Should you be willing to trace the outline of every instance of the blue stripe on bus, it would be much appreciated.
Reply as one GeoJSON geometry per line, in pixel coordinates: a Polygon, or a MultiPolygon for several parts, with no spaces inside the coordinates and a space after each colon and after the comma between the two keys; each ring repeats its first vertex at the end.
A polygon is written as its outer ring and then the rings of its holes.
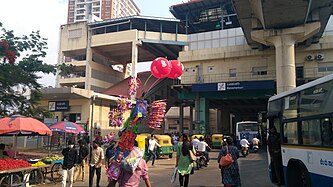
{"type": "MultiPolygon", "coordinates": [[[[329,177],[313,173],[310,172],[309,175],[310,175],[311,183],[312,187],[332,187],[333,185],[333,177],[329,177]]],[[[284,174],[285,183],[285,187],[288,187],[287,180],[287,167],[284,166],[283,168],[284,174]]],[[[271,174],[272,176],[271,170],[269,170],[270,177],[272,177],[271,174]]],[[[272,182],[272,179],[271,180],[272,182]]]]}

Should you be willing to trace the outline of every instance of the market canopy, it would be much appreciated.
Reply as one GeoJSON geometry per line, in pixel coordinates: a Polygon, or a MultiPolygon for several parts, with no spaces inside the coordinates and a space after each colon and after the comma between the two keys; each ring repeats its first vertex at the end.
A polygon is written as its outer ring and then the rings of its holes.
{"type": "Polygon", "coordinates": [[[59,122],[50,126],[50,128],[52,131],[59,132],[70,133],[77,134],[82,133],[80,134],[85,133],[86,133],[82,127],[75,123],[68,121],[62,121],[60,122],[59,122]]]}
{"type": "Polygon", "coordinates": [[[52,131],[43,123],[35,119],[30,117],[18,116],[10,116],[12,117],[7,117],[0,119],[0,135],[48,135],[52,136],[52,131]]]}

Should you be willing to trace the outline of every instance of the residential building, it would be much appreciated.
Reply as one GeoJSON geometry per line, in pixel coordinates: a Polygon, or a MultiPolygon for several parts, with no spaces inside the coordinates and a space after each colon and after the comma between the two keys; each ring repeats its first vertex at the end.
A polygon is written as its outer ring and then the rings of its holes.
{"type": "Polygon", "coordinates": [[[100,21],[109,19],[116,18],[124,17],[134,15],[140,15],[140,11],[136,4],[135,4],[134,0],[68,0],[68,16],[67,23],[72,23],[84,21],[100,21]]]}

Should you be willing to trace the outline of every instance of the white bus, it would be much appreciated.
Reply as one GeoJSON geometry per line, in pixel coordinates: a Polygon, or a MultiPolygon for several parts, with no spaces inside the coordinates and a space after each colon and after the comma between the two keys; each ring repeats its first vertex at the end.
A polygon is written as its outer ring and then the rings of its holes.
{"type": "Polygon", "coordinates": [[[258,122],[254,121],[244,121],[240,122],[237,122],[236,125],[236,140],[239,141],[245,136],[250,143],[255,135],[258,139],[259,138],[258,135],[259,129],[258,122]]]}
{"type": "MultiPolygon", "coordinates": [[[[333,186],[333,132],[332,128],[333,116],[333,74],[331,74],[293,89],[271,97],[268,103],[268,110],[267,114],[269,131],[274,126],[280,134],[283,175],[284,183],[289,187],[303,186],[308,187],[316,187],[333,186]]],[[[270,175],[273,183],[276,178],[275,169],[270,169],[270,175]]],[[[271,168],[273,164],[269,163],[271,168]]]]}

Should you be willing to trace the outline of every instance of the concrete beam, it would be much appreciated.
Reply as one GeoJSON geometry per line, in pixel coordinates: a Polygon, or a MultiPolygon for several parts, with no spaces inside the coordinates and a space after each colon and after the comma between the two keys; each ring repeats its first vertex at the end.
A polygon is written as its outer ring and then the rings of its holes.
{"type": "Polygon", "coordinates": [[[277,93],[283,92],[296,87],[296,81],[295,58],[295,50],[294,45],[298,42],[302,42],[317,33],[320,29],[320,22],[315,22],[313,23],[307,24],[300,26],[289,28],[277,30],[278,29],[252,31],[251,36],[253,40],[266,45],[272,45],[275,47],[276,65],[277,93]]]}
{"type": "Polygon", "coordinates": [[[320,22],[315,22],[307,24],[301,26],[291,27],[293,28],[279,29],[260,30],[256,30],[251,32],[251,36],[253,40],[268,46],[270,45],[274,45],[274,37],[275,37],[287,35],[293,36],[289,39],[292,39],[294,43],[297,42],[302,42],[315,34],[320,31],[320,26],[321,26],[320,22]]]}

